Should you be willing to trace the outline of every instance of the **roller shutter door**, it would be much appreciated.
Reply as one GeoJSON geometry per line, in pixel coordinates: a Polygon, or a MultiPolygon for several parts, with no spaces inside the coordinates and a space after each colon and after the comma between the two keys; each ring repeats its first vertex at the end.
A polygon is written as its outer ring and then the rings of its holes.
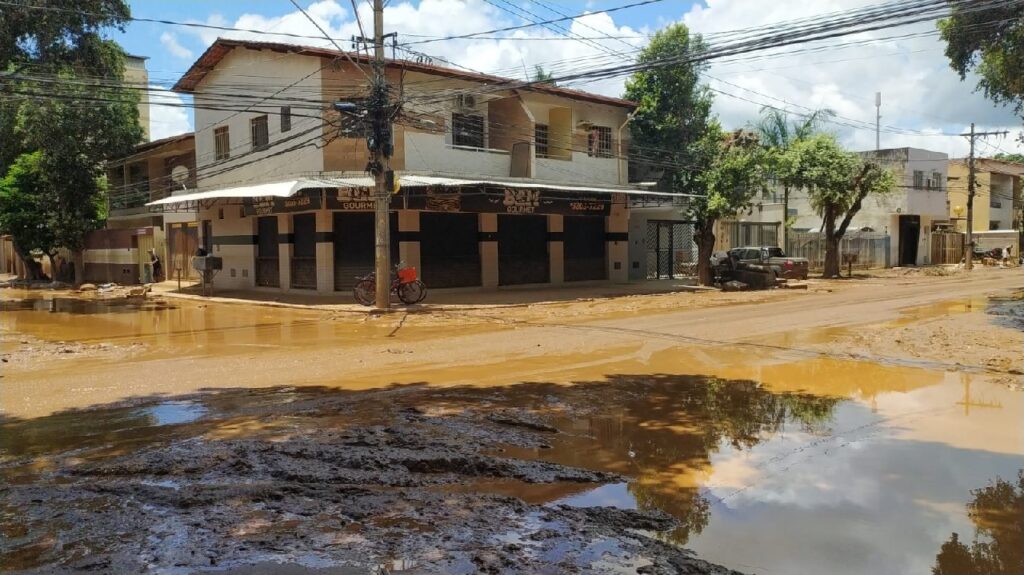
{"type": "MultiPolygon", "coordinates": [[[[375,264],[375,215],[371,212],[335,212],[333,216],[334,272],[334,290],[347,290],[353,287],[356,276],[361,277],[373,271],[375,264]]],[[[398,245],[396,233],[398,227],[397,213],[392,213],[390,218],[391,252],[390,258],[392,267],[398,262],[398,245]]]]}
{"type": "Polygon", "coordinates": [[[547,217],[542,215],[516,215],[498,214],[499,285],[511,285],[549,282],[549,260],[547,231],[547,217]]]}
{"type": "Polygon", "coordinates": [[[607,259],[605,233],[605,218],[593,216],[565,216],[563,220],[564,232],[564,281],[607,280],[607,259]]]}
{"type": "Polygon", "coordinates": [[[441,213],[421,212],[420,217],[420,249],[423,281],[431,288],[462,287],[481,286],[481,264],[478,233],[478,215],[473,213],[441,213]]]}

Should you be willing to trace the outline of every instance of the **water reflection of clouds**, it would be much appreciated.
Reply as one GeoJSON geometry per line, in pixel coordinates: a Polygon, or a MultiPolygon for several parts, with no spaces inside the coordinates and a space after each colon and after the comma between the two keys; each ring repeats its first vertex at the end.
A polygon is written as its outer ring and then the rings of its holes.
{"type": "Polygon", "coordinates": [[[755,477],[746,489],[711,508],[711,520],[703,532],[691,538],[689,546],[706,559],[739,568],[754,564],[763,573],[811,574],[826,573],[929,573],[942,542],[953,532],[972,533],[974,528],[963,510],[971,489],[986,483],[993,475],[1012,476],[1023,458],[977,450],[959,449],[945,444],[876,436],[836,446],[817,448],[813,455],[787,467],[783,473],[774,473],[770,462],[792,450],[793,441],[769,440],[742,453],[724,449],[714,456],[708,497],[712,502],[735,491],[733,484],[755,477]]]}

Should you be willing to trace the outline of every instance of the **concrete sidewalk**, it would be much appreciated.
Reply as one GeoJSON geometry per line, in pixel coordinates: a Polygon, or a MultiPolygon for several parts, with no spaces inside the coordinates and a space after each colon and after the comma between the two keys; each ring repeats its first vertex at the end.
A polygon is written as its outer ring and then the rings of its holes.
{"type": "MultiPolygon", "coordinates": [[[[495,289],[467,288],[429,290],[425,302],[407,307],[393,297],[394,309],[402,311],[493,309],[562,303],[610,298],[711,289],[695,286],[691,280],[657,280],[618,284],[603,282],[592,282],[564,287],[506,287],[495,289]]],[[[325,294],[297,290],[287,293],[268,290],[215,290],[212,297],[204,296],[199,285],[182,286],[180,291],[175,280],[152,285],[152,294],[198,301],[319,309],[365,313],[373,309],[355,303],[351,292],[347,291],[325,294]]]]}

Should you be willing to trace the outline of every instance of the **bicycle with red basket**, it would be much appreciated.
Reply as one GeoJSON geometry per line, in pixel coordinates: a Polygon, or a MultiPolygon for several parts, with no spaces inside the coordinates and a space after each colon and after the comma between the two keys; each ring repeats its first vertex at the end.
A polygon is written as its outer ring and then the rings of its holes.
{"type": "MultiPolygon", "coordinates": [[[[422,302],[426,297],[427,289],[424,283],[418,279],[417,268],[405,266],[400,262],[395,268],[395,274],[391,277],[390,293],[396,295],[405,305],[411,305],[422,302]]],[[[376,276],[374,271],[363,277],[356,277],[357,281],[353,289],[353,294],[356,301],[365,306],[371,306],[375,303],[376,285],[376,276]]]]}

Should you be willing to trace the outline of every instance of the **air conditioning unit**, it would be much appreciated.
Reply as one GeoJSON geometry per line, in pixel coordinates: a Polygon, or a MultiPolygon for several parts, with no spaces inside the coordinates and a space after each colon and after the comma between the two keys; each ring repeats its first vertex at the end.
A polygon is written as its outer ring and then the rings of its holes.
{"type": "Polygon", "coordinates": [[[457,95],[455,99],[456,107],[462,109],[475,108],[477,104],[476,97],[475,95],[467,94],[461,94],[457,95]]]}

